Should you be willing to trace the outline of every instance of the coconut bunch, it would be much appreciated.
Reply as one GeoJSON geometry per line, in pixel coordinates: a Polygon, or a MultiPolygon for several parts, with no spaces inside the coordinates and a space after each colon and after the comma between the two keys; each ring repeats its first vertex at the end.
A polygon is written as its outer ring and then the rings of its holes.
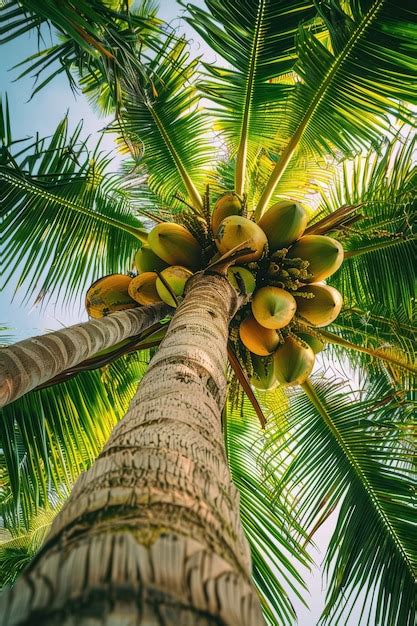
{"type": "Polygon", "coordinates": [[[183,296],[187,281],[195,272],[209,267],[213,271],[227,269],[227,276],[233,287],[249,301],[232,322],[230,337],[242,364],[255,387],[269,389],[278,384],[295,385],[304,382],[314,367],[315,354],[324,347],[315,329],[334,322],[341,309],[343,299],[338,291],[323,282],[340,267],[343,260],[343,248],[337,240],[323,235],[304,235],[308,219],[306,211],[298,204],[288,201],[280,202],[272,206],[257,223],[248,217],[245,200],[233,192],[227,192],[218,198],[211,212],[207,193],[203,215],[188,211],[178,216],[178,222],[162,222],[157,224],[148,235],[148,241],[135,255],[134,263],[136,275],[113,274],[97,281],[89,288],[86,298],[86,307],[90,317],[101,317],[113,312],[162,301],[175,308],[183,296]]]}
{"type": "Polygon", "coordinates": [[[91,285],[86,294],[86,308],[90,317],[99,318],[114,312],[159,302],[164,302],[173,307],[177,306],[179,300],[183,295],[186,282],[201,265],[205,257],[200,242],[183,224],[163,222],[156,226],[149,234],[147,244],[142,246],[135,255],[134,262],[135,273],[129,275],[113,274],[100,279],[91,285]]]}

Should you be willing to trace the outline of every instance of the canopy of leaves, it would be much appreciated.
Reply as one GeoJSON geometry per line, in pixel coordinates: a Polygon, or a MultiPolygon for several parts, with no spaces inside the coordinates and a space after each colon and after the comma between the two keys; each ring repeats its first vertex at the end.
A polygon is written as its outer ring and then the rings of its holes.
{"type": "MultiPolygon", "coordinates": [[[[233,478],[240,491],[242,521],[252,548],[255,580],[269,624],[292,624],[294,614],[289,597],[302,593],[302,582],[295,563],[307,564],[303,544],[336,508],[338,519],[327,556],[328,592],[323,624],[353,624],[353,609],[364,623],[386,626],[412,626],[416,600],[416,537],[413,505],[415,438],[412,365],[415,347],[415,228],[416,194],[415,139],[400,124],[415,124],[417,57],[417,19],[410,0],[324,0],[320,2],[257,0],[207,0],[204,7],[186,4],[186,18],[221,60],[209,65],[191,57],[189,45],[157,20],[149,4],[131,12],[125,2],[61,2],[62,12],[53,2],[7,1],[0,15],[0,36],[6,41],[34,28],[53,27],[60,40],[30,59],[23,74],[50,72],[37,88],[43,88],[57,72],[66,71],[74,88],[78,83],[100,110],[113,113],[120,146],[127,154],[121,176],[107,174],[108,160],[97,148],[89,150],[78,126],[72,133],[65,118],[51,137],[24,143],[12,137],[7,104],[1,109],[0,200],[6,279],[26,290],[26,300],[60,295],[65,302],[76,301],[91,281],[107,273],[128,270],[143,233],[137,213],[163,220],[179,210],[177,194],[199,211],[205,184],[211,181],[213,196],[227,188],[247,191],[250,211],[262,212],[270,202],[289,197],[318,210],[310,225],[344,207],[357,206],[350,218],[327,232],[344,242],[346,261],[329,282],[343,293],[345,304],[321,361],[322,371],[346,370],[346,379],[362,381],[359,390],[329,376],[288,395],[290,405],[282,392],[256,395],[271,424],[263,459],[270,463],[268,475],[259,456],[262,445],[247,398],[243,402],[243,415],[229,402],[225,424],[226,447],[233,478]],[[216,162],[222,144],[226,145],[226,158],[216,162]]],[[[103,371],[85,372],[61,385],[28,394],[3,411],[0,426],[1,511],[5,541],[0,558],[12,577],[40,542],[44,520],[57,508],[79,472],[94,460],[115,421],[120,418],[148,357],[145,353],[137,359],[115,363],[103,371]]]]}

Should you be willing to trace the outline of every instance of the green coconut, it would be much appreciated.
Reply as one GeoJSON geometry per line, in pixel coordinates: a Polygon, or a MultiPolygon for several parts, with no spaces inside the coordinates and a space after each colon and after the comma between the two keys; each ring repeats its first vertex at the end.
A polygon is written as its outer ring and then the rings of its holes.
{"type": "Polygon", "coordinates": [[[184,226],[174,223],[163,222],[156,225],[148,235],[148,243],[151,249],[155,254],[169,265],[183,266],[188,268],[197,269],[201,262],[201,249],[199,243],[189,231],[184,226]]]}
{"type": "Polygon", "coordinates": [[[310,285],[300,288],[298,292],[308,292],[313,294],[314,298],[298,298],[297,303],[297,312],[311,324],[320,327],[326,326],[335,320],[340,313],[343,303],[343,299],[339,291],[333,287],[325,284],[310,284],[310,285]]]}
{"type": "Polygon", "coordinates": [[[247,269],[243,267],[237,266],[231,266],[227,271],[227,277],[229,281],[235,289],[237,291],[245,295],[249,295],[253,293],[256,287],[256,280],[253,274],[247,269]]]}
{"type": "Polygon", "coordinates": [[[289,386],[299,385],[306,381],[313,369],[315,360],[315,356],[312,348],[303,346],[291,337],[287,337],[284,344],[280,345],[274,354],[274,370],[276,378],[282,385],[289,386]]]}
{"type": "Polygon", "coordinates": [[[344,256],[344,252],[340,243],[336,240],[327,236],[317,235],[307,235],[302,237],[291,246],[287,256],[290,258],[300,258],[309,262],[308,271],[312,276],[308,282],[315,282],[323,280],[335,273],[342,263],[344,256]]]}
{"type": "Polygon", "coordinates": [[[319,339],[316,337],[308,333],[304,332],[297,332],[297,336],[311,347],[314,353],[316,354],[320,352],[324,349],[325,344],[319,339]]]}
{"type": "Polygon", "coordinates": [[[279,384],[275,375],[273,359],[263,358],[255,356],[252,356],[252,361],[254,373],[251,379],[251,383],[257,390],[268,391],[273,389],[279,384]]]}
{"type": "Polygon", "coordinates": [[[135,255],[134,260],[134,265],[139,273],[148,272],[159,272],[167,267],[167,263],[155,254],[152,250],[148,245],[143,245],[138,251],[135,255]]]}
{"type": "Polygon", "coordinates": [[[223,219],[232,215],[241,215],[242,211],[242,202],[239,196],[233,192],[226,192],[217,199],[211,216],[211,225],[213,233],[215,233],[223,219]]]}
{"type": "Polygon", "coordinates": [[[290,201],[283,201],[275,204],[267,210],[257,223],[267,235],[270,251],[272,252],[285,247],[293,243],[301,237],[304,232],[307,225],[308,217],[306,211],[297,203],[290,201]]]}
{"type": "Polygon", "coordinates": [[[280,329],[288,325],[296,312],[297,304],[295,298],[288,292],[278,287],[272,286],[267,286],[259,289],[255,292],[252,301],[252,311],[255,318],[259,324],[267,328],[280,329]]]}
{"type": "Polygon", "coordinates": [[[267,244],[267,240],[266,236],[260,227],[252,221],[243,217],[233,215],[224,219],[220,224],[215,235],[215,243],[221,255],[225,254],[240,244],[247,242],[247,246],[252,248],[253,252],[242,254],[239,258],[239,262],[250,263],[248,262],[255,261],[261,257],[267,244]]]}
{"type": "MultiPolygon", "coordinates": [[[[181,266],[170,266],[161,272],[160,274],[177,298],[183,296],[186,283],[192,275],[192,272],[186,268],[181,266]]],[[[156,289],[160,299],[170,306],[175,307],[177,306],[173,297],[159,276],[156,281],[156,289]]]]}

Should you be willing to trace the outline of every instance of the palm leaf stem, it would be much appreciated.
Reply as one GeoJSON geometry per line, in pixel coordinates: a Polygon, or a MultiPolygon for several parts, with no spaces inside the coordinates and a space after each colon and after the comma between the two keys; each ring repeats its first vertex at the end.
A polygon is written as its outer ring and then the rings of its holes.
{"type": "Polygon", "coordinates": [[[304,235],[310,235],[312,234],[321,235],[344,226],[345,221],[350,217],[352,213],[356,212],[364,204],[354,204],[356,205],[341,206],[329,215],[327,215],[306,228],[304,235]]]}
{"type": "Polygon", "coordinates": [[[407,238],[400,236],[388,240],[360,248],[354,250],[346,251],[343,258],[347,259],[359,256],[365,254],[397,245],[401,243],[409,242],[417,240],[417,236],[414,236],[407,238]]]}
{"type": "Polygon", "coordinates": [[[374,20],[383,5],[384,0],[378,0],[363,16],[357,27],[352,33],[345,45],[326,74],[297,129],[282,153],[279,161],[272,172],[265,188],[258,203],[255,214],[256,219],[260,218],[267,207],[278,184],[297,148],[299,143],[302,138],[307,127],[341,66],[351,53],[355,45],[374,20]]]}
{"type": "Polygon", "coordinates": [[[21,190],[25,190],[32,196],[39,197],[62,206],[75,212],[80,213],[93,219],[124,231],[139,239],[142,243],[146,243],[148,238],[148,233],[144,230],[136,228],[112,218],[91,210],[81,204],[74,202],[68,200],[39,187],[19,176],[14,176],[4,170],[0,172],[0,179],[4,180],[11,185],[21,190]]]}
{"type": "Polygon", "coordinates": [[[201,196],[195,186],[181,160],[179,155],[176,150],[157,113],[150,103],[148,104],[148,108],[162,137],[170,152],[186,188],[194,208],[198,209],[201,213],[203,210],[203,204],[201,196]]]}
{"type": "Polygon", "coordinates": [[[282,153],[279,161],[273,170],[256,208],[255,215],[256,220],[259,220],[266,209],[281,178],[285,171],[289,163],[297,149],[300,139],[301,139],[308,122],[308,114],[311,108],[311,105],[305,117],[288,144],[282,153]]]}
{"type": "Polygon", "coordinates": [[[250,62],[248,70],[248,79],[243,114],[240,141],[236,159],[235,182],[235,188],[238,195],[242,196],[245,190],[245,181],[247,160],[248,138],[248,132],[250,117],[252,100],[255,78],[255,73],[260,39],[262,31],[262,24],[266,1],[262,0],[259,4],[255,27],[255,33],[252,48],[250,62]]]}
{"type": "MultiPolygon", "coordinates": [[[[356,307],[348,307],[350,308],[343,309],[343,313],[350,314],[355,314],[362,317],[389,325],[392,325],[393,321],[392,319],[363,310],[356,307]]],[[[411,325],[405,324],[395,319],[395,325],[404,330],[411,333],[415,333],[415,328],[411,325]]]]}
{"type": "Polygon", "coordinates": [[[335,345],[338,345],[345,348],[367,354],[375,358],[383,360],[396,366],[407,370],[417,375],[417,367],[411,364],[409,364],[400,359],[394,357],[381,351],[352,343],[341,337],[331,332],[320,330],[320,335],[328,342],[335,345]]]}
{"type": "Polygon", "coordinates": [[[415,579],[415,574],[413,566],[404,550],[396,531],[387,515],[380,505],[377,496],[372,485],[365,474],[356,458],[354,453],[333,421],[326,407],[319,397],[310,379],[308,379],[301,385],[303,390],[311,403],[316,409],[320,415],[348,461],[359,482],[367,494],[379,518],[387,530],[390,537],[396,548],[400,554],[410,573],[413,580],[415,579]]]}

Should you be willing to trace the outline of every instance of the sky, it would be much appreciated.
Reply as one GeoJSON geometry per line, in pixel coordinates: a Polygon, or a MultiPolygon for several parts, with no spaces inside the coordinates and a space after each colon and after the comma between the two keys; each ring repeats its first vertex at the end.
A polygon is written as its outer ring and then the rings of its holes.
{"type": "MultiPolygon", "coordinates": [[[[28,77],[15,81],[20,71],[12,67],[37,50],[37,35],[33,34],[7,44],[2,47],[0,59],[0,93],[8,93],[14,136],[21,138],[32,135],[38,131],[41,136],[50,134],[68,111],[69,123],[72,129],[80,119],[84,119],[84,131],[94,138],[109,120],[98,117],[91,109],[85,97],[81,94],[75,97],[70,89],[66,78],[62,74],[30,100],[30,96],[33,85],[33,79],[28,77]]],[[[62,310],[52,302],[47,307],[33,306],[22,306],[21,301],[23,294],[17,293],[13,300],[13,285],[9,285],[0,294],[0,326],[7,325],[14,340],[19,340],[68,325],[87,320],[87,315],[62,310]]],[[[310,594],[308,610],[294,599],[294,603],[297,609],[299,626],[315,626],[323,606],[323,594],[320,570],[318,566],[310,573],[304,572],[303,576],[309,586],[310,594]]],[[[159,13],[160,17],[177,27],[191,40],[194,54],[204,54],[205,60],[214,61],[213,54],[197,34],[182,20],[178,18],[182,10],[174,0],[162,0],[159,13]]],[[[332,517],[318,532],[315,538],[318,547],[317,551],[311,550],[316,562],[320,563],[324,557],[324,552],[335,521],[332,517]]],[[[111,136],[105,136],[103,148],[112,150],[113,144],[111,136]]],[[[195,4],[203,5],[202,0],[194,0],[195,4]]]]}

